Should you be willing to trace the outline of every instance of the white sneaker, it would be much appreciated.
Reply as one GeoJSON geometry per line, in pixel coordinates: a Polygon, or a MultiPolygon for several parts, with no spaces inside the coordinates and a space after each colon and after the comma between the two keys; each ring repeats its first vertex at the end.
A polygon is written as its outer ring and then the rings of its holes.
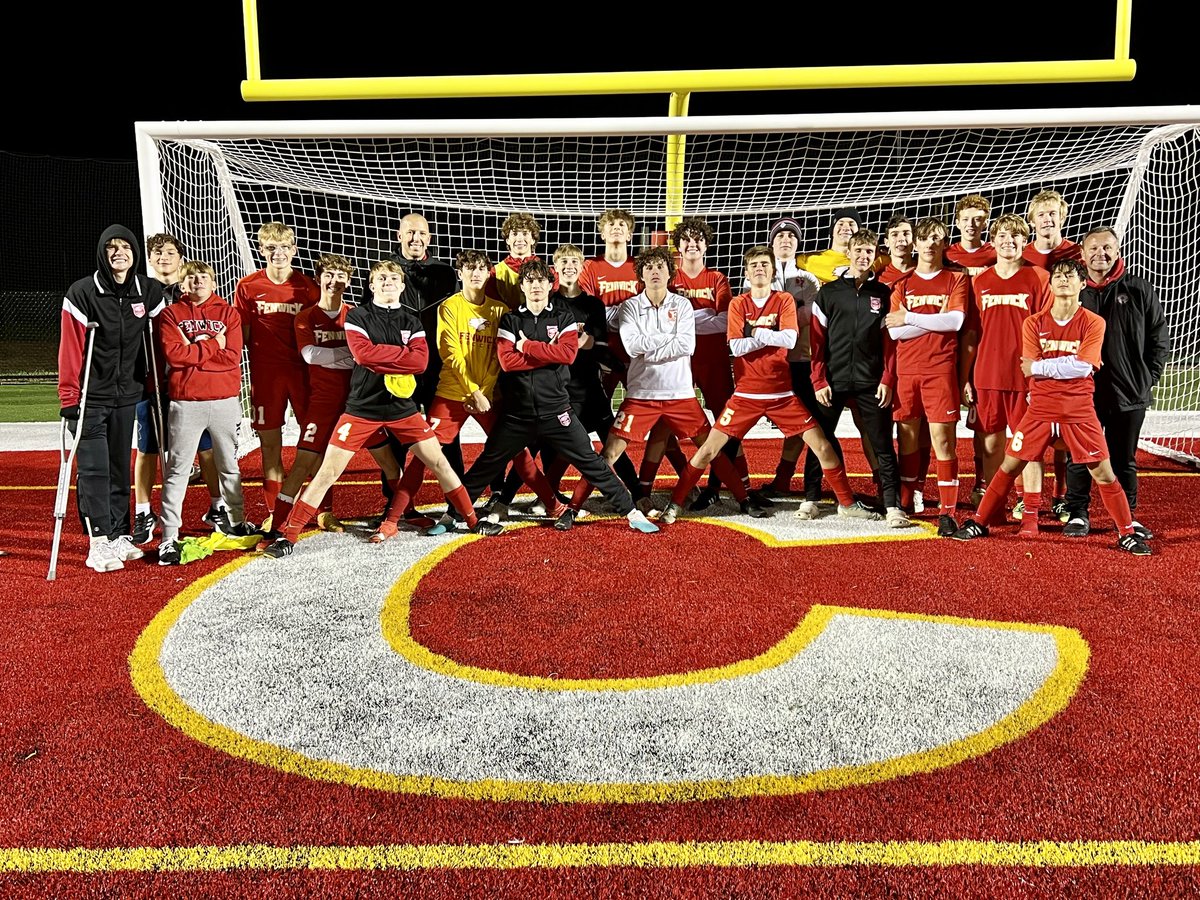
{"type": "Polygon", "coordinates": [[[884,517],[881,514],[874,510],[868,507],[860,501],[856,501],[850,505],[838,507],[837,516],[845,518],[850,518],[874,521],[878,521],[884,517]]]}
{"type": "Polygon", "coordinates": [[[144,556],[144,551],[135,545],[130,535],[122,535],[114,540],[110,541],[110,546],[114,555],[123,562],[140,559],[144,556]]]}
{"type": "Polygon", "coordinates": [[[922,491],[914,491],[913,498],[913,510],[914,514],[919,514],[925,511],[925,506],[922,491]]]}
{"type": "MultiPolygon", "coordinates": [[[[498,524],[506,518],[509,510],[506,504],[498,501],[488,504],[488,509],[485,516],[482,517],[484,520],[493,524],[498,524]]],[[[543,516],[545,512],[543,509],[543,516]]]]}
{"type": "Polygon", "coordinates": [[[800,505],[795,514],[796,518],[807,520],[817,519],[820,515],[820,510],[817,502],[805,500],[800,505]]]}
{"type": "Polygon", "coordinates": [[[125,568],[123,559],[116,554],[109,540],[105,537],[92,537],[90,544],[89,552],[86,562],[87,566],[98,572],[107,572],[125,568]]]}
{"type": "Polygon", "coordinates": [[[911,527],[913,523],[901,508],[897,507],[888,507],[886,514],[886,524],[891,528],[904,528],[911,527]]]}

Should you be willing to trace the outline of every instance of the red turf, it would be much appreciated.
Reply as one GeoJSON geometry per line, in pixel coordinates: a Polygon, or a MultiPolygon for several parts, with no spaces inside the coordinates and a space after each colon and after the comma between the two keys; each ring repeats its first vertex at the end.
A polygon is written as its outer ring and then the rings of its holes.
{"type": "MultiPolygon", "coordinates": [[[[1089,674],[1067,710],[1023,740],[951,769],[866,787],[808,795],[671,804],[591,805],[475,802],[373,792],[284,775],[199,745],[148,711],[130,685],[126,659],[140,631],[177,591],[230,558],[224,554],[180,569],[132,564],[126,572],[100,576],[82,568],[85,542],[70,520],[56,584],[45,583],[56,454],[6,454],[6,481],[32,489],[9,491],[9,515],[0,536],[5,587],[0,607],[7,633],[1,661],[0,742],[8,768],[0,801],[0,844],[10,847],[346,844],[733,840],[1191,840],[1200,830],[1199,668],[1194,647],[1200,620],[1197,478],[1147,457],[1140,514],[1161,536],[1150,559],[1135,559],[1111,549],[1115,539],[1096,500],[1091,538],[1070,541],[1046,520],[1039,542],[1019,542],[1014,524],[966,546],[939,541],[768,550],[735,533],[686,523],[657,538],[635,538],[621,523],[583,524],[570,534],[526,530],[460,550],[462,560],[500,568],[494,583],[545,569],[544,559],[562,559],[565,590],[489,590],[486,581],[436,570],[418,592],[419,609],[431,613],[422,641],[463,661],[521,672],[579,677],[649,674],[723,663],[769,647],[813,601],[1079,628],[1092,651],[1089,674]],[[756,580],[767,565],[773,572],[769,593],[756,580]]],[[[827,892],[921,893],[922,876],[851,869],[821,872],[787,869],[756,873],[698,870],[670,875],[681,895],[785,896],[801,883],[827,892]]],[[[1055,893],[1078,881],[1100,893],[1157,891],[1179,895],[1195,883],[1195,872],[1054,872],[947,870],[932,876],[947,892],[1055,893]]],[[[477,886],[495,894],[652,890],[656,873],[606,869],[603,873],[447,873],[431,879],[437,894],[477,886]]],[[[76,895],[107,890],[148,895],[172,888],[151,876],[21,878],[6,882],[12,889],[76,895]]],[[[414,885],[417,875],[273,876],[274,890],[336,891],[414,885]]],[[[339,512],[377,511],[380,494],[365,460],[345,477],[372,483],[338,490],[339,512]]],[[[264,891],[266,875],[198,876],[195,882],[217,892],[264,891]]],[[[772,472],[777,444],[750,444],[751,472],[772,472]]],[[[190,490],[185,520],[195,524],[204,507],[203,488],[190,490]]],[[[426,484],[421,502],[437,500],[436,487],[426,484]]],[[[849,469],[864,472],[860,456],[852,452],[849,469]]]]}

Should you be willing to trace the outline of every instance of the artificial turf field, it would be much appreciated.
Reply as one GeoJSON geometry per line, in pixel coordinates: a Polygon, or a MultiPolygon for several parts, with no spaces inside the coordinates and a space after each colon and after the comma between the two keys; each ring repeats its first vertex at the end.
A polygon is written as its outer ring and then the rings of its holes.
{"type": "MultiPolygon", "coordinates": [[[[57,452],[4,453],[3,573],[0,732],[6,787],[0,794],[0,894],[63,896],[390,894],[421,896],[1045,896],[1193,896],[1200,892],[1200,696],[1198,475],[1146,456],[1139,517],[1158,533],[1150,559],[1121,554],[1097,499],[1091,537],[1067,540],[1046,516],[1038,542],[1019,541],[1012,525],[970,545],[858,523],[796,521],[785,502],[772,519],[749,522],[720,507],[724,524],[686,519],[655,536],[633,535],[621,520],[587,520],[565,535],[540,526],[515,527],[496,539],[431,539],[405,534],[377,547],[353,533],[310,537],[279,562],[223,552],[180,569],[139,562],[105,576],[84,569],[85,542],[69,521],[56,583],[45,582],[57,452]]],[[[335,502],[342,515],[379,506],[367,461],[346,473],[335,502]]],[[[778,442],[749,443],[751,472],[772,472],[778,442]]],[[[243,460],[249,511],[261,510],[256,454],[243,460]]],[[[204,488],[191,489],[184,522],[199,524],[204,488]]],[[[865,472],[860,454],[850,447],[849,471],[865,472]]]]}

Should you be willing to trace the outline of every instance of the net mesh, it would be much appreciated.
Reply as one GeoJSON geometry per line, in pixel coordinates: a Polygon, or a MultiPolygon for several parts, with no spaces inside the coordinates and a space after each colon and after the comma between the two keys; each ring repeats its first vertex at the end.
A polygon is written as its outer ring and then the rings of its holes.
{"type": "MultiPolygon", "coordinates": [[[[1173,340],[1173,355],[1143,432],[1147,448],[1195,461],[1200,454],[1200,273],[1193,251],[1200,138],[1196,125],[997,128],[688,135],[682,213],[706,216],[718,236],[709,251],[709,264],[735,276],[746,247],[764,242],[771,223],[783,214],[795,217],[803,228],[802,251],[828,247],[832,210],[852,205],[877,232],[894,213],[952,219],[955,202],[966,193],[982,193],[992,202],[992,218],[1009,211],[1024,215],[1031,196],[1044,189],[1058,189],[1071,205],[1063,233],[1074,241],[1098,224],[1116,226],[1129,270],[1150,280],[1161,294],[1173,340]]],[[[539,250],[547,257],[559,243],[572,242],[589,254],[602,252],[594,221],[604,208],[624,207],[638,218],[632,250],[656,242],[667,218],[667,136],[349,138],[315,135],[306,138],[270,139],[159,138],[159,172],[146,174],[160,183],[165,228],[182,239],[189,255],[215,265],[223,296],[231,298],[237,278],[261,266],[253,250],[259,225],[274,219],[293,226],[299,241],[298,266],[308,271],[321,252],[343,253],[360,268],[351,293],[359,296],[368,266],[393,250],[396,223],[407,212],[421,212],[431,223],[433,255],[449,260],[461,249],[483,249],[495,260],[506,254],[498,225],[511,211],[531,211],[543,226],[539,250]]]]}

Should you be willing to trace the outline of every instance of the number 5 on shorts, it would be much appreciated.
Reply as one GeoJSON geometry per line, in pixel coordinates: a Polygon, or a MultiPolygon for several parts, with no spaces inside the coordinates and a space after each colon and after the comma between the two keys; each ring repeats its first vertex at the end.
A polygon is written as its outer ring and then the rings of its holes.
{"type": "Polygon", "coordinates": [[[717,421],[719,425],[725,426],[729,425],[734,415],[734,411],[730,408],[726,407],[717,421]]]}

